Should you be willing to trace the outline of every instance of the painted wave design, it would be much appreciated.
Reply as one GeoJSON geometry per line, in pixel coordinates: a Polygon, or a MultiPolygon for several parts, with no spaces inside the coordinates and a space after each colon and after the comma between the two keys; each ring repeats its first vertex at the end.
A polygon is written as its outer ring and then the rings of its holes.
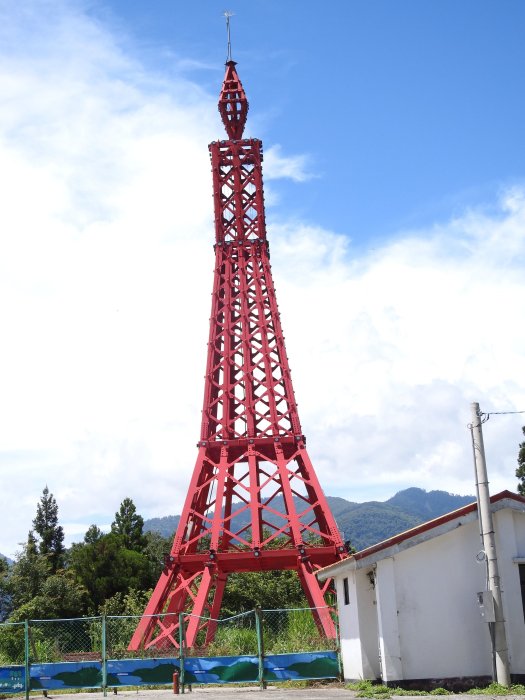
{"type": "MultiPolygon", "coordinates": [[[[242,656],[240,657],[189,657],[184,660],[184,682],[189,684],[256,682],[259,680],[259,664],[257,656],[242,656]]],[[[333,678],[340,674],[336,652],[311,652],[309,653],[270,655],[264,658],[264,680],[271,681],[302,679],[333,678]]],[[[31,665],[31,690],[70,688],[94,688],[102,686],[102,665],[100,661],[88,661],[84,662],[68,662],[31,665]]],[[[159,685],[167,685],[172,683],[174,672],[180,669],[179,659],[167,659],[137,659],[111,660],[107,662],[107,685],[111,687],[124,686],[159,685]]],[[[12,672],[10,668],[0,668],[0,685],[2,680],[5,686],[12,685],[7,679],[12,672]]],[[[17,692],[9,690],[6,686],[6,692],[17,692]]]]}

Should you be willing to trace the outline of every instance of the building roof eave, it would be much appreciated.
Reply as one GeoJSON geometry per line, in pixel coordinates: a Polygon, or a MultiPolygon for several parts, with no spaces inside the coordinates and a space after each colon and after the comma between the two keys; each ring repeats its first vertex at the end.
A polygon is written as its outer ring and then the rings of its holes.
{"type": "MultiPolygon", "coordinates": [[[[377,561],[450,531],[477,518],[477,502],[467,505],[407,530],[353,554],[341,561],[321,569],[316,574],[320,581],[324,581],[345,571],[353,571],[373,564],[377,561]]],[[[525,498],[515,493],[505,490],[491,497],[491,509],[495,511],[508,507],[525,512],[525,498]]]]}

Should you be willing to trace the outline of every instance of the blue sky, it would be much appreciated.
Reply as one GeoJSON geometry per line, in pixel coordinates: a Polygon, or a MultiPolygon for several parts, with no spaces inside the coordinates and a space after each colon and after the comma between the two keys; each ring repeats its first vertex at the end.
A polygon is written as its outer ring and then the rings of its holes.
{"type": "MultiPolygon", "coordinates": [[[[233,51],[249,94],[253,118],[248,126],[263,140],[285,144],[288,153],[308,153],[308,172],[315,176],[303,185],[299,197],[293,185],[280,187],[281,205],[290,215],[312,218],[350,237],[357,246],[449,215],[454,208],[493,201],[502,185],[522,179],[525,154],[524,92],[522,86],[525,63],[523,32],[525,9],[523,2],[483,0],[424,2],[417,0],[315,3],[292,0],[257,0],[232,6],[233,51]]],[[[92,12],[126,33],[146,64],[168,74],[179,60],[189,62],[187,74],[213,93],[226,54],[221,2],[181,3],[155,0],[148,3],[125,0],[94,5],[92,12]]]]}
{"type": "MultiPolygon", "coordinates": [[[[487,411],[523,411],[524,304],[525,208],[523,3],[506,1],[342,2],[327,3],[256,1],[231,4],[233,53],[250,102],[247,134],[263,139],[267,219],[275,281],[301,418],[311,456],[326,493],[356,500],[385,499],[409,485],[468,494],[475,490],[468,430],[471,400],[487,411]]],[[[200,420],[213,264],[213,220],[208,143],[223,134],[216,106],[224,69],[226,38],[222,2],[47,0],[0,0],[0,313],[4,341],[0,348],[0,508],[3,518],[0,552],[12,556],[26,536],[44,485],[56,495],[68,542],[82,537],[91,522],[106,528],[124,497],[132,497],[145,518],[180,512],[193,467],[200,420]]],[[[484,427],[492,491],[515,487],[514,469],[524,416],[494,416],[484,427]]]]}

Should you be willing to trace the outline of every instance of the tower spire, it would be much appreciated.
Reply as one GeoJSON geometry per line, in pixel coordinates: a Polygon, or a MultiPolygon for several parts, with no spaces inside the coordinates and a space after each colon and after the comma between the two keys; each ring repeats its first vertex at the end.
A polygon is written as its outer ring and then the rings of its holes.
{"type": "Polygon", "coordinates": [[[236,62],[229,59],[226,63],[226,71],[218,103],[218,108],[229,139],[234,140],[238,140],[242,139],[247,117],[249,106],[244,90],[236,69],[236,62]]]}
{"type": "Polygon", "coordinates": [[[224,15],[226,19],[227,35],[227,50],[226,71],[219,99],[218,108],[228,136],[231,140],[238,140],[242,138],[247,117],[249,106],[244,90],[236,69],[236,63],[232,58],[231,45],[230,18],[235,15],[230,11],[225,11],[224,15]]]}
{"type": "Polygon", "coordinates": [[[226,20],[227,36],[227,57],[226,62],[232,61],[231,46],[230,20],[230,18],[235,14],[227,9],[224,14],[226,20]]]}

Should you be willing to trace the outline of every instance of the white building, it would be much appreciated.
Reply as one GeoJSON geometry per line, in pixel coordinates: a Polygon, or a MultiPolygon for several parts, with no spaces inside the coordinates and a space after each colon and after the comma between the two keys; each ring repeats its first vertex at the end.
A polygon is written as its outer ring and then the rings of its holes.
{"type": "MultiPolygon", "coordinates": [[[[317,572],[319,580],[334,577],[337,593],[343,666],[345,679],[381,679],[384,683],[406,685],[452,685],[489,679],[492,675],[492,658],[489,626],[481,617],[477,594],[486,590],[486,567],[482,552],[476,504],[473,503],[372,546],[317,572]]],[[[510,667],[513,681],[525,681],[525,498],[505,490],[491,498],[510,667]]]]}

